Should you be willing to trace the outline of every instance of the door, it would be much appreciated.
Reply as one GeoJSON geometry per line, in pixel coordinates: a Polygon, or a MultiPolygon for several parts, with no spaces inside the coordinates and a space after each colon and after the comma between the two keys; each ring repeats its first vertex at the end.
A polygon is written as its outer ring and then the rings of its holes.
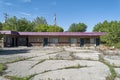
{"type": "Polygon", "coordinates": [[[16,43],[15,41],[17,47],[18,45],[18,38],[16,38],[16,43]]]}
{"type": "Polygon", "coordinates": [[[12,38],[12,42],[11,46],[14,47],[14,38],[12,38]]]}
{"type": "Polygon", "coordinates": [[[28,36],[26,39],[26,46],[30,46],[28,44],[28,36]]]}
{"type": "Polygon", "coordinates": [[[80,38],[80,47],[84,46],[84,38],[80,38]]]}
{"type": "Polygon", "coordinates": [[[18,40],[18,46],[27,46],[27,37],[19,37],[18,40]]]}
{"type": "Polygon", "coordinates": [[[99,46],[100,44],[100,38],[96,38],[96,46],[99,46]]]}
{"type": "Polygon", "coordinates": [[[44,41],[43,46],[48,46],[48,38],[44,38],[44,41]]]}

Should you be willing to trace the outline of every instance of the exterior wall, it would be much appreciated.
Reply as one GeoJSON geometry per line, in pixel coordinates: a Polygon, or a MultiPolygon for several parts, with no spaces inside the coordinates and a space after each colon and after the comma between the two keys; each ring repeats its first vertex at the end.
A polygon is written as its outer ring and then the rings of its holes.
{"type": "Polygon", "coordinates": [[[37,36],[29,36],[28,39],[28,45],[31,46],[43,46],[43,38],[45,37],[37,36]]]}
{"type": "Polygon", "coordinates": [[[2,47],[3,49],[4,45],[4,38],[1,38],[0,43],[0,47],[2,47]]]}
{"type": "Polygon", "coordinates": [[[69,37],[59,37],[59,45],[57,46],[70,46],[69,39],[69,37]]]}
{"type": "Polygon", "coordinates": [[[47,46],[67,46],[76,47],[74,46],[80,47],[80,38],[84,38],[84,48],[86,46],[90,47],[88,46],[96,46],[96,38],[99,38],[99,36],[91,37],[93,36],[88,37],[84,37],[83,35],[83,37],[79,36],[78,37],[72,36],[20,36],[10,35],[6,35],[3,42],[5,47],[18,46],[36,46],[43,47],[44,45],[44,38],[47,38],[48,39],[48,43],[47,46]],[[58,40],[58,42],[56,43],[54,43],[50,40],[54,38],[57,38],[58,40]],[[91,44],[90,42],[90,38],[93,38],[94,39],[94,43],[91,44]],[[77,39],[75,40],[76,42],[75,43],[70,41],[71,37],[73,39],[77,39]]]}
{"type": "Polygon", "coordinates": [[[87,45],[88,47],[91,46],[96,46],[96,38],[100,38],[96,36],[97,37],[89,37],[85,37],[85,46],[84,44],[85,48],[87,45]],[[91,45],[90,40],[92,38],[94,39],[94,43],[92,43],[91,45]]]}
{"type": "Polygon", "coordinates": [[[5,35],[3,39],[3,41],[4,45],[2,46],[7,47],[14,47],[19,46],[18,43],[19,43],[18,40],[18,36],[14,35],[5,35]]]}

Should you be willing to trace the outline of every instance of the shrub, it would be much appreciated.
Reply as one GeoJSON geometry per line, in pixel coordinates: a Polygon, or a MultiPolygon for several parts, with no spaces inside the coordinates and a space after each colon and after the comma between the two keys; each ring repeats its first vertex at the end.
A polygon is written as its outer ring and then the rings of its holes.
{"type": "Polygon", "coordinates": [[[116,43],[115,46],[116,48],[120,48],[120,42],[118,43],[116,43]]]}
{"type": "Polygon", "coordinates": [[[0,75],[2,75],[3,71],[8,67],[4,64],[0,64],[0,75]]]}

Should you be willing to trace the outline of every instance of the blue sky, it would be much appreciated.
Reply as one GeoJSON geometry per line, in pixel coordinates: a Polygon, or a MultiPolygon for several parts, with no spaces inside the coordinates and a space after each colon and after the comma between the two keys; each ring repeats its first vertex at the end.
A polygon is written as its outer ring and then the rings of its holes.
{"type": "Polygon", "coordinates": [[[99,22],[103,22],[105,20],[111,21],[112,20],[120,20],[120,0],[0,0],[0,22],[3,22],[4,20],[4,18],[3,13],[7,13],[11,16],[17,16],[19,18],[24,17],[30,20],[32,20],[38,16],[42,16],[45,17],[48,23],[48,24],[53,25],[54,23],[54,14],[56,14],[57,18],[57,25],[63,27],[65,31],[67,30],[72,23],[77,23],[82,22],[86,24],[88,26],[87,31],[87,32],[91,32],[95,24],[97,24],[99,22]]]}

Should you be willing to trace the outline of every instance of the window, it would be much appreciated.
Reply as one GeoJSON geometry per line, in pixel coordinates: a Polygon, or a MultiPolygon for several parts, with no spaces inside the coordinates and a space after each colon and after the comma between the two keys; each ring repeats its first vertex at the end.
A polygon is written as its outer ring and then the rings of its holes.
{"type": "Polygon", "coordinates": [[[94,44],[95,41],[94,38],[90,38],[90,44],[94,44]]]}
{"type": "Polygon", "coordinates": [[[70,41],[71,44],[76,44],[77,43],[77,39],[75,38],[71,38],[70,41]]]}
{"type": "Polygon", "coordinates": [[[58,42],[58,38],[51,38],[50,41],[52,44],[57,44],[58,42]]]}
{"type": "Polygon", "coordinates": [[[6,43],[9,44],[11,43],[11,38],[7,37],[6,39],[6,43]]]}

